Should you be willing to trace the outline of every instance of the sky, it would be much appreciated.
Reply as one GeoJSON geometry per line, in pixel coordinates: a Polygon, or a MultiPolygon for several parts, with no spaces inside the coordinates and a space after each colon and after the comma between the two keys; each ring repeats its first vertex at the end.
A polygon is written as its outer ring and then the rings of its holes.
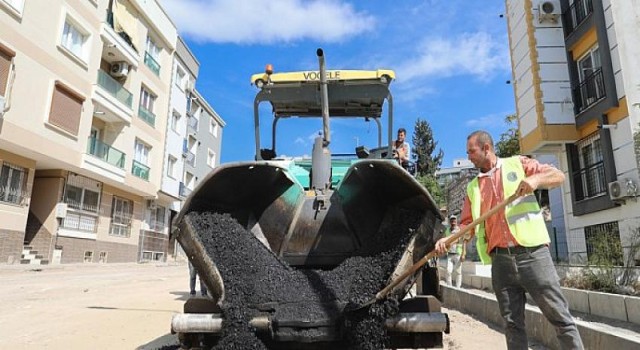
{"type": "MultiPolygon", "coordinates": [[[[443,167],[451,167],[454,159],[466,158],[466,135],[475,130],[482,129],[492,133],[495,142],[508,127],[504,120],[505,116],[515,113],[512,85],[507,83],[511,76],[506,19],[499,16],[504,12],[504,0],[411,0],[399,1],[377,0],[360,1],[350,0],[160,0],[181,35],[201,65],[195,87],[226,123],[222,137],[221,163],[255,159],[253,101],[258,89],[250,84],[250,75],[263,72],[266,64],[272,64],[275,72],[318,70],[316,48],[324,49],[327,69],[393,69],[397,76],[390,86],[394,102],[394,128],[403,127],[407,129],[409,143],[417,119],[428,120],[438,147],[444,151],[443,167]]],[[[322,128],[322,119],[306,120],[282,120],[278,125],[277,150],[279,155],[298,156],[311,154],[313,139],[322,128]]],[[[352,153],[356,145],[376,146],[377,124],[353,120],[331,122],[331,152],[336,153],[352,153]]],[[[271,120],[268,106],[263,106],[262,111],[262,147],[270,145],[271,120]]]]}

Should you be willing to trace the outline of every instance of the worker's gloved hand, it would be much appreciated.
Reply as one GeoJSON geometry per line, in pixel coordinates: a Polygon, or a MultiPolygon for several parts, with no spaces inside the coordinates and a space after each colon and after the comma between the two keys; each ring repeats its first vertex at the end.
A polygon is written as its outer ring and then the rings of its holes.
{"type": "Polygon", "coordinates": [[[447,252],[448,248],[446,244],[447,237],[443,237],[436,242],[435,247],[436,253],[439,255],[441,255],[447,252]]]}

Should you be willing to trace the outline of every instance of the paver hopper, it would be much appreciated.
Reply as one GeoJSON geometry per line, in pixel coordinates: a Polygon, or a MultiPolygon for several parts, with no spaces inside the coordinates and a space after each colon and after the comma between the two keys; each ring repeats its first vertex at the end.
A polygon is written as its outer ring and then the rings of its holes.
{"type": "MultiPolygon", "coordinates": [[[[181,211],[174,220],[174,234],[210,291],[211,298],[189,300],[185,306],[185,313],[175,316],[172,322],[172,331],[179,334],[185,347],[201,345],[204,339],[217,339],[223,327],[224,313],[219,310],[226,303],[226,280],[221,264],[205,247],[203,233],[198,232],[189,217],[190,213],[212,213],[228,214],[263,244],[266,249],[293,269],[330,271],[354,256],[373,256],[384,253],[389,247],[379,246],[372,248],[368,243],[392,232],[401,246],[400,253],[395,255],[390,271],[375,288],[379,288],[407,269],[433,247],[442,232],[442,217],[428,191],[393,159],[392,140],[392,102],[389,86],[395,75],[391,70],[365,71],[325,71],[323,51],[318,49],[320,71],[272,74],[269,69],[263,74],[254,75],[251,82],[260,88],[255,100],[256,160],[222,165],[214,169],[187,198],[181,211]],[[311,159],[280,159],[277,155],[275,142],[277,120],[292,117],[322,117],[324,133],[315,140],[311,159]],[[376,122],[378,129],[378,144],[371,149],[360,146],[351,154],[332,155],[329,149],[330,140],[329,121],[335,118],[356,118],[376,122]],[[259,104],[266,101],[270,103],[273,111],[272,143],[270,148],[261,148],[259,104]],[[382,144],[381,119],[385,100],[388,104],[387,145],[382,144]],[[400,211],[413,219],[411,226],[398,221],[400,211]]],[[[275,348],[288,347],[293,348],[334,347],[342,341],[345,307],[349,300],[331,300],[338,310],[336,318],[318,320],[312,314],[301,319],[278,319],[278,301],[272,300],[268,309],[255,306],[249,324],[267,345],[275,348]]],[[[438,347],[442,345],[442,332],[448,332],[448,317],[440,312],[440,304],[428,286],[438,286],[437,274],[426,272],[421,293],[400,303],[398,313],[389,316],[384,323],[392,347],[438,347]]],[[[397,286],[391,295],[402,301],[418,274],[397,286]]],[[[372,295],[361,295],[361,300],[371,299],[372,295]]]]}

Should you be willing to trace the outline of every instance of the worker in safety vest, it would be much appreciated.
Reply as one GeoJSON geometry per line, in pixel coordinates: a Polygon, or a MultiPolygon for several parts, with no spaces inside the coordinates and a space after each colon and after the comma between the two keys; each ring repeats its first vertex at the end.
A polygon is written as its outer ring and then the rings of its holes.
{"type": "MultiPolygon", "coordinates": [[[[466,245],[467,241],[464,235],[451,245],[445,257],[446,261],[446,269],[445,280],[448,285],[452,285],[453,278],[455,278],[455,286],[460,288],[462,284],[462,263],[466,257],[466,245]]],[[[445,238],[456,233],[460,230],[457,224],[457,218],[454,214],[449,217],[449,226],[445,232],[445,238]]]]}
{"type": "MultiPolygon", "coordinates": [[[[499,159],[495,153],[491,136],[486,131],[475,131],[467,137],[467,152],[469,160],[481,171],[467,186],[467,192],[460,219],[461,229],[513,194],[519,196],[515,201],[474,228],[470,233],[477,236],[477,249],[483,264],[492,264],[492,284],[505,325],[505,334],[508,349],[528,349],[528,341],[525,326],[525,292],[529,293],[544,315],[556,329],[557,338],[562,349],[583,349],[583,345],[577,328],[559,284],[559,279],[548,248],[549,237],[541,210],[533,193],[537,188],[552,188],[561,185],[564,180],[564,174],[552,166],[521,156],[499,159]]],[[[448,250],[445,237],[436,242],[436,251],[441,255],[448,250]]]]}

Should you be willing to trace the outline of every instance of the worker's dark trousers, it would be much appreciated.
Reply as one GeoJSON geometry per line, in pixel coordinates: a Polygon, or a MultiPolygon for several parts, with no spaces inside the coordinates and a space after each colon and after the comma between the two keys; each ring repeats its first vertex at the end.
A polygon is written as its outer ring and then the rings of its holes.
{"type": "Polygon", "coordinates": [[[526,301],[525,292],[529,293],[543,314],[556,329],[557,336],[561,349],[584,349],[583,345],[574,320],[568,309],[568,304],[561,290],[558,277],[548,247],[544,246],[535,250],[517,254],[492,253],[492,283],[498,302],[501,314],[506,324],[505,332],[508,349],[513,350],[528,349],[528,341],[525,326],[525,305],[526,301]]]}

